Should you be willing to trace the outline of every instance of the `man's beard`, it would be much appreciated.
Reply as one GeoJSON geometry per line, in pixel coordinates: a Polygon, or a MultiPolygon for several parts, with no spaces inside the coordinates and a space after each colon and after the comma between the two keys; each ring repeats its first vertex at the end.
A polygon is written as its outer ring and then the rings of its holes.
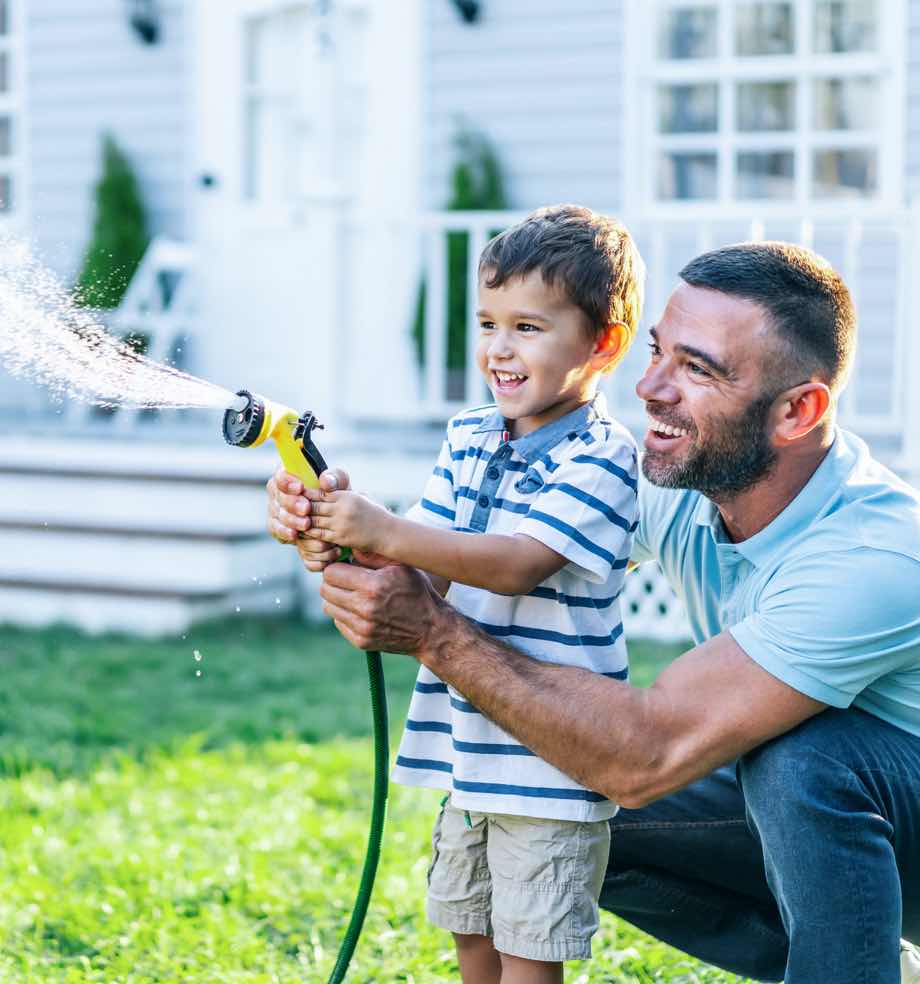
{"type": "MultiPolygon", "coordinates": [[[[694,447],[681,462],[669,462],[664,452],[646,451],[642,465],[644,476],[654,484],[668,488],[682,488],[696,490],[715,502],[724,501],[750,489],[770,473],[775,463],[777,453],[768,441],[767,422],[776,394],[765,393],[751,402],[740,417],[723,420],[721,426],[706,444],[694,447]]],[[[668,424],[667,415],[655,413],[649,408],[655,418],[668,424]]]]}

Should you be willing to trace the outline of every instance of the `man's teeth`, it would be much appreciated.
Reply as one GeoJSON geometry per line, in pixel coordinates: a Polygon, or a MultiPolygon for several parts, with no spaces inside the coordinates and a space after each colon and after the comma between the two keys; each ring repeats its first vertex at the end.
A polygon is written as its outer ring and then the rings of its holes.
{"type": "Polygon", "coordinates": [[[663,423],[650,417],[650,427],[654,432],[663,434],[667,436],[676,436],[680,437],[687,436],[689,432],[685,429],[676,427],[663,423]]]}
{"type": "Polygon", "coordinates": [[[527,377],[521,374],[495,371],[496,376],[500,382],[509,382],[519,380],[525,380],[527,377]]]}

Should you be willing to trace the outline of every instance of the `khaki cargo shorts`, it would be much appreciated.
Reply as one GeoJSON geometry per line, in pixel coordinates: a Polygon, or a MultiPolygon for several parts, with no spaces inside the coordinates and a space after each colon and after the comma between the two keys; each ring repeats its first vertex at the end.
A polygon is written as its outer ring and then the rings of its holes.
{"type": "Polygon", "coordinates": [[[598,900],[608,861],[610,838],[608,821],[583,822],[476,813],[455,808],[446,802],[434,827],[427,905],[428,918],[436,925],[453,933],[491,936],[498,952],[535,960],[560,961],[589,958],[591,954],[591,938],[598,928],[598,900]]]}

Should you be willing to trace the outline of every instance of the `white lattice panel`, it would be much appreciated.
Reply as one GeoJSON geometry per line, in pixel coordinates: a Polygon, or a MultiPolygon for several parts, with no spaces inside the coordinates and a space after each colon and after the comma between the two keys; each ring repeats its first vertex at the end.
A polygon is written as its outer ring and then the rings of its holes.
{"type": "Polygon", "coordinates": [[[626,577],[624,594],[621,606],[627,638],[640,638],[673,641],[690,639],[690,631],[683,604],[676,596],[656,563],[645,563],[626,577]]]}

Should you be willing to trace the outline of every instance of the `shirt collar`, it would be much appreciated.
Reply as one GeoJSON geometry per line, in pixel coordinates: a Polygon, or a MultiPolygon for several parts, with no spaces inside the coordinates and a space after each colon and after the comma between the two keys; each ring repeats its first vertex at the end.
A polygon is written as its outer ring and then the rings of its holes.
{"type": "MultiPolygon", "coordinates": [[[[581,431],[594,420],[607,417],[607,409],[606,400],[603,394],[597,393],[593,399],[560,418],[550,422],[522,437],[509,442],[514,451],[529,465],[536,461],[562,440],[565,435],[581,431]]],[[[507,430],[506,421],[497,409],[484,419],[476,429],[475,434],[507,430]]]]}
{"type": "MultiPolygon", "coordinates": [[[[852,470],[857,454],[838,429],[831,446],[824,458],[809,480],[792,501],[767,526],[746,540],[730,545],[755,567],[765,563],[778,551],[784,549],[791,539],[805,529],[822,513],[824,504],[838,491],[847,474],[852,470]]],[[[697,524],[709,526],[716,543],[728,543],[717,505],[702,495],[694,517],[697,524]]]]}

